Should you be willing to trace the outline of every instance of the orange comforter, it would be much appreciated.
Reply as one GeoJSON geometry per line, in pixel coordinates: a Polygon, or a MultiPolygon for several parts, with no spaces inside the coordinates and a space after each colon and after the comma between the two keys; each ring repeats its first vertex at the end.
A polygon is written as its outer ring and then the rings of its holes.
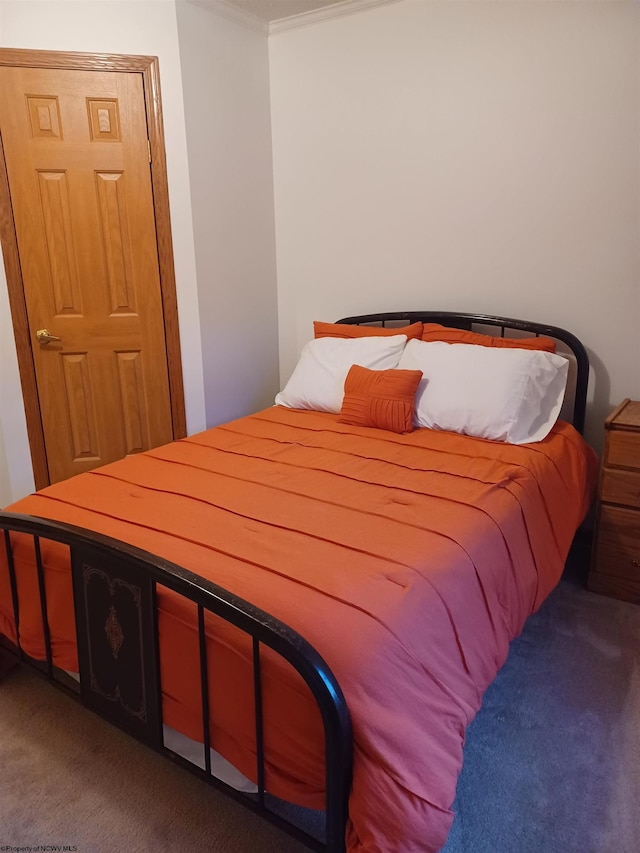
{"type": "MultiPolygon", "coordinates": [[[[348,835],[349,850],[407,853],[439,850],[448,834],[466,727],[480,707],[482,695],[507,656],[509,642],[558,581],[575,531],[588,509],[595,480],[595,456],[572,427],[560,422],[547,439],[535,445],[514,446],[423,429],[405,435],[339,424],[335,415],[274,408],[62,482],[13,505],[10,510],[71,522],[122,539],[194,570],[285,621],[318,649],[338,678],[346,696],[354,727],[354,771],[348,835]]],[[[277,795],[314,808],[322,805],[322,746],[318,719],[304,685],[274,662],[265,682],[267,788],[277,795]]],[[[191,609],[167,592],[159,596],[164,722],[201,740],[196,643],[191,609]]],[[[244,670],[248,654],[236,636],[210,621],[213,665],[233,659],[230,682],[213,697],[212,745],[249,776],[254,776],[253,712],[244,670]]],[[[59,545],[44,553],[55,664],[77,670],[69,577],[59,545]]],[[[39,609],[26,607],[33,574],[23,570],[20,581],[22,647],[36,657],[43,657],[39,609]]],[[[0,632],[15,636],[6,572],[0,575],[0,632]]]]}

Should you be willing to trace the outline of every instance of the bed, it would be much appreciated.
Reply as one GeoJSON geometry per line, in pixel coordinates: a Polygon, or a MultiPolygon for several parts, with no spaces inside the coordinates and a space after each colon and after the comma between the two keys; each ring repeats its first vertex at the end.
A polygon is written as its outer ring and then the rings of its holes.
{"type": "MultiPolygon", "coordinates": [[[[569,549],[594,495],[596,456],[582,438],[589,366],[584,347],[571,333],[557,327],[485,315],[433,312],[399,312],[344,318],[336,324],[316,324],[313,352],[376,352],[342,378],[342,409],[327,411],[297,397],[302,359],[272,408],[48,487],[0,512],[0,633],[4,647],[102,715],[295,835],[312,849],[338,851],[436,851],[446,842],[466,727],[480,708],[483,694],[507,656],[510,642],[559,581],[569,549]],[[437,395],[438,377],[417,369],[427,351],[430,359],[459,357],[466,397],[486,401],[500,384],[497,364],[534,360],[563,373],[562,392],[544,438],[533,441],[510,425],[507,441],[450,430],[446,419],[418,428],[427,393],[437,395]],[[371,395],[347,383],[384,381],[411,380],[415,401],[409,410],[371,395]],[[326,815],[321,836],[298,822],[287,803],[326,815]],[[196,757],[175,743],[174,734],[195,749],[196,757]],[[485,370],[482,394],[472,372],[485,370]]],[[[438,392],[449,407],[453,384],[447,379],[438,392]]]]}

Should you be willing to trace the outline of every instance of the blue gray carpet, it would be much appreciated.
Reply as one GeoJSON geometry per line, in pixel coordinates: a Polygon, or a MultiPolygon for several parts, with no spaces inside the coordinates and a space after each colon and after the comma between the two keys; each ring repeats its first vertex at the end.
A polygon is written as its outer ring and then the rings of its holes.
{"type": "Polygon", "coordinates": [[[520,638],[513,642],[508,660],[485,695],[482,709],[468,730],[463,769],[457,789],[456,818],[443,853],[619,853],[640,852],[640,607],[585,591],[580,577],[568,575],[536,614],[529,619],[520,638]]]}

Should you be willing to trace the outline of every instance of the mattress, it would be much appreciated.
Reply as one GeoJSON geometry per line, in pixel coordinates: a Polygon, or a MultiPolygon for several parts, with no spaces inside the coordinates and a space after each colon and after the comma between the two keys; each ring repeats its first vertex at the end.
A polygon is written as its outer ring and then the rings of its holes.
{"type": "MultiPolygon", "coordinates": [[[[596,476],[596,456],[572,427],[560,420],[544,442],[517,446],[422,428],[405,435],[342,424],[334,414],[273,408],[58,483],[11,506],[11,511],[62,520],[121,539],[184,566],[252,602],[290,625],[317,648],[337,677],[347,699],[354,729],[354,766],[347,842],[351,851],[438,851],[449,830],[466,728],[479,709],[483,693],[506,658],[510,642],[558,582],[573,537],[591,502],[596,476]]],[[[304,683],[285,663],[267,654],[264,682],[266,785],[268,792],[305,807],[323,808],[322,722],[304,683]]],[[[254,782],[255,751],[250,670],[251,650],[235,630],[214,617],[207,621],[212,690],[211,746],[254,782]]],[[[163,722],[195,741],[202,738],[195,609],[166,590],[159,590],[163,722]]],[[[77,671],[70,581],[64,548],[49,542],[43,552],[55,665],[77,671]]],[[[39,607],[27,607],[37,588],[32,556],[17,544],[22,646],[32,657],[44,657],[39,607]]],[[[15,637],[6,572],[0,573],[0,632],[15,637]]]]}

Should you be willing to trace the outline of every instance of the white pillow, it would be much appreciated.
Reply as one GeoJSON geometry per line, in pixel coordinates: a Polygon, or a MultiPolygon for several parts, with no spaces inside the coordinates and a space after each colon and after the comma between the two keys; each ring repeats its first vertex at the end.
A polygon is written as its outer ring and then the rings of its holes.
{"type": "Polygon", "coordinates": [[[558,418],[566,387],[569,361],[561,356],[536,350],[486,347],[477,345],[411,340],[407,344],[398,365],[399,369],[419,369],[424,373],[416,394],[415,425],[519,444],[541,441],[549,432],[558,418]]]}
{"type": "Polygon", "coordinates": [[[299,361],[284,389],[276,395],[275,404],[286,407],[340,413],[344,394],[344,383],[348,372],[353,364],[376,370],[396,368],[407,341],[407,335],[400,335],[377,336],[349,339],[325,337],[312,340],[304,346],[299,361]]]}

